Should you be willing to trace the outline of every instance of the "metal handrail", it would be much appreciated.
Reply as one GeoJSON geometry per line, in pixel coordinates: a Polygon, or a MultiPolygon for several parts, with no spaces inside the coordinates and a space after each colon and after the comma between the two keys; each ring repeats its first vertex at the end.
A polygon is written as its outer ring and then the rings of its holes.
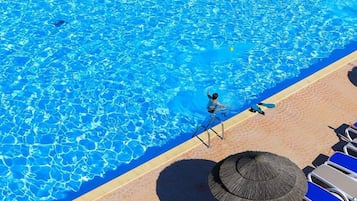
{"type": "Polygon", "coordinates": [[[196,128],[196,130],[192,136],[193,137],[198,137],[209,149],[210,145],[210,134],[209,130],[213,131],[222,141],[224,138],[224,125],[222,121],[219,117],[218,118],[214,112],[211,116],[210,120],[207,125],[201,125],[196,128]],[[203,128],[203,132],[207,131],[208,138],[208,142],[207,144],[201,139],[197,136],[201,128],[203,128]],[[221,125],[222,129],[222,135],[220,135],[211,127],[214,123],[217,119],[221,125]]]}

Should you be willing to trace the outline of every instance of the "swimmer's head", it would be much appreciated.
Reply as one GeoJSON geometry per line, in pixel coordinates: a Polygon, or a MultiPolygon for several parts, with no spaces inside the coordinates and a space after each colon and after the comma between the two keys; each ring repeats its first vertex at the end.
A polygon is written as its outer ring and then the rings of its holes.
{"type": "Polygon", "coordinates": [[[218,93],[213,93],[212,98],[213,100],[214,98],[214,100],[218,98],[218,93]]]}

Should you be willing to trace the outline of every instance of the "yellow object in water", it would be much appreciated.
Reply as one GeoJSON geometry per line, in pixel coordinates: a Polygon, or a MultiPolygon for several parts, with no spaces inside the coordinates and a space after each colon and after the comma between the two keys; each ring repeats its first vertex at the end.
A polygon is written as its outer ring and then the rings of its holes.
{"type": "Polygon", "coordinates": [[[235,48],[231,47],[230,46],[229,51],[233,52],[231,51],[234,51],[234,49],[235,48]]]}

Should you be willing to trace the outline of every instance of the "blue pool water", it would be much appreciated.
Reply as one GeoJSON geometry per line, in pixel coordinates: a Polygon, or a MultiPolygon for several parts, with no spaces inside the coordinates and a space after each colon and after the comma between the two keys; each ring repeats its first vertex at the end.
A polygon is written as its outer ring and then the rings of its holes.
{"type": "Polygon", "coordinates": [[[143,162],[189,139],[197,126],[207,120],[206,103],[206,91],[219,92],[221,102],[232,106],[226,119],[246,109],[251,103],[262,100],[295,81],[318,69],[317,65],[330,60],[332,51],[340,49],[356,48],[357,1],[301,0],[284,1],[276,0],[240,0],[236,1],[192,0],[157,1],[151,0],[47,1],[15,1],[0,1],[0,184],[0,200],[69,200],[129,170],[143,162]],[[63,25],[55,26],[55,20],[64,20],[63,25]]]}

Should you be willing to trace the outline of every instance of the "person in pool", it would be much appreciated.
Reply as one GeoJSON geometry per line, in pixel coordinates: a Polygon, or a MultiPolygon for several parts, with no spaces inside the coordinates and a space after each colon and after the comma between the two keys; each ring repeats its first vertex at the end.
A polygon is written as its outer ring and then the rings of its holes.
{"type": "Polygon", "coordinates": [[[207,95],[209,100],[207,106],[207,110],[209,113],[213,113],[215,112],[217,108],[221,108],[220,109],[227,107],[225,105],[221,104],[218,100],[218,93],[213,93],[212,96],[208,90],[207,95]]]}

